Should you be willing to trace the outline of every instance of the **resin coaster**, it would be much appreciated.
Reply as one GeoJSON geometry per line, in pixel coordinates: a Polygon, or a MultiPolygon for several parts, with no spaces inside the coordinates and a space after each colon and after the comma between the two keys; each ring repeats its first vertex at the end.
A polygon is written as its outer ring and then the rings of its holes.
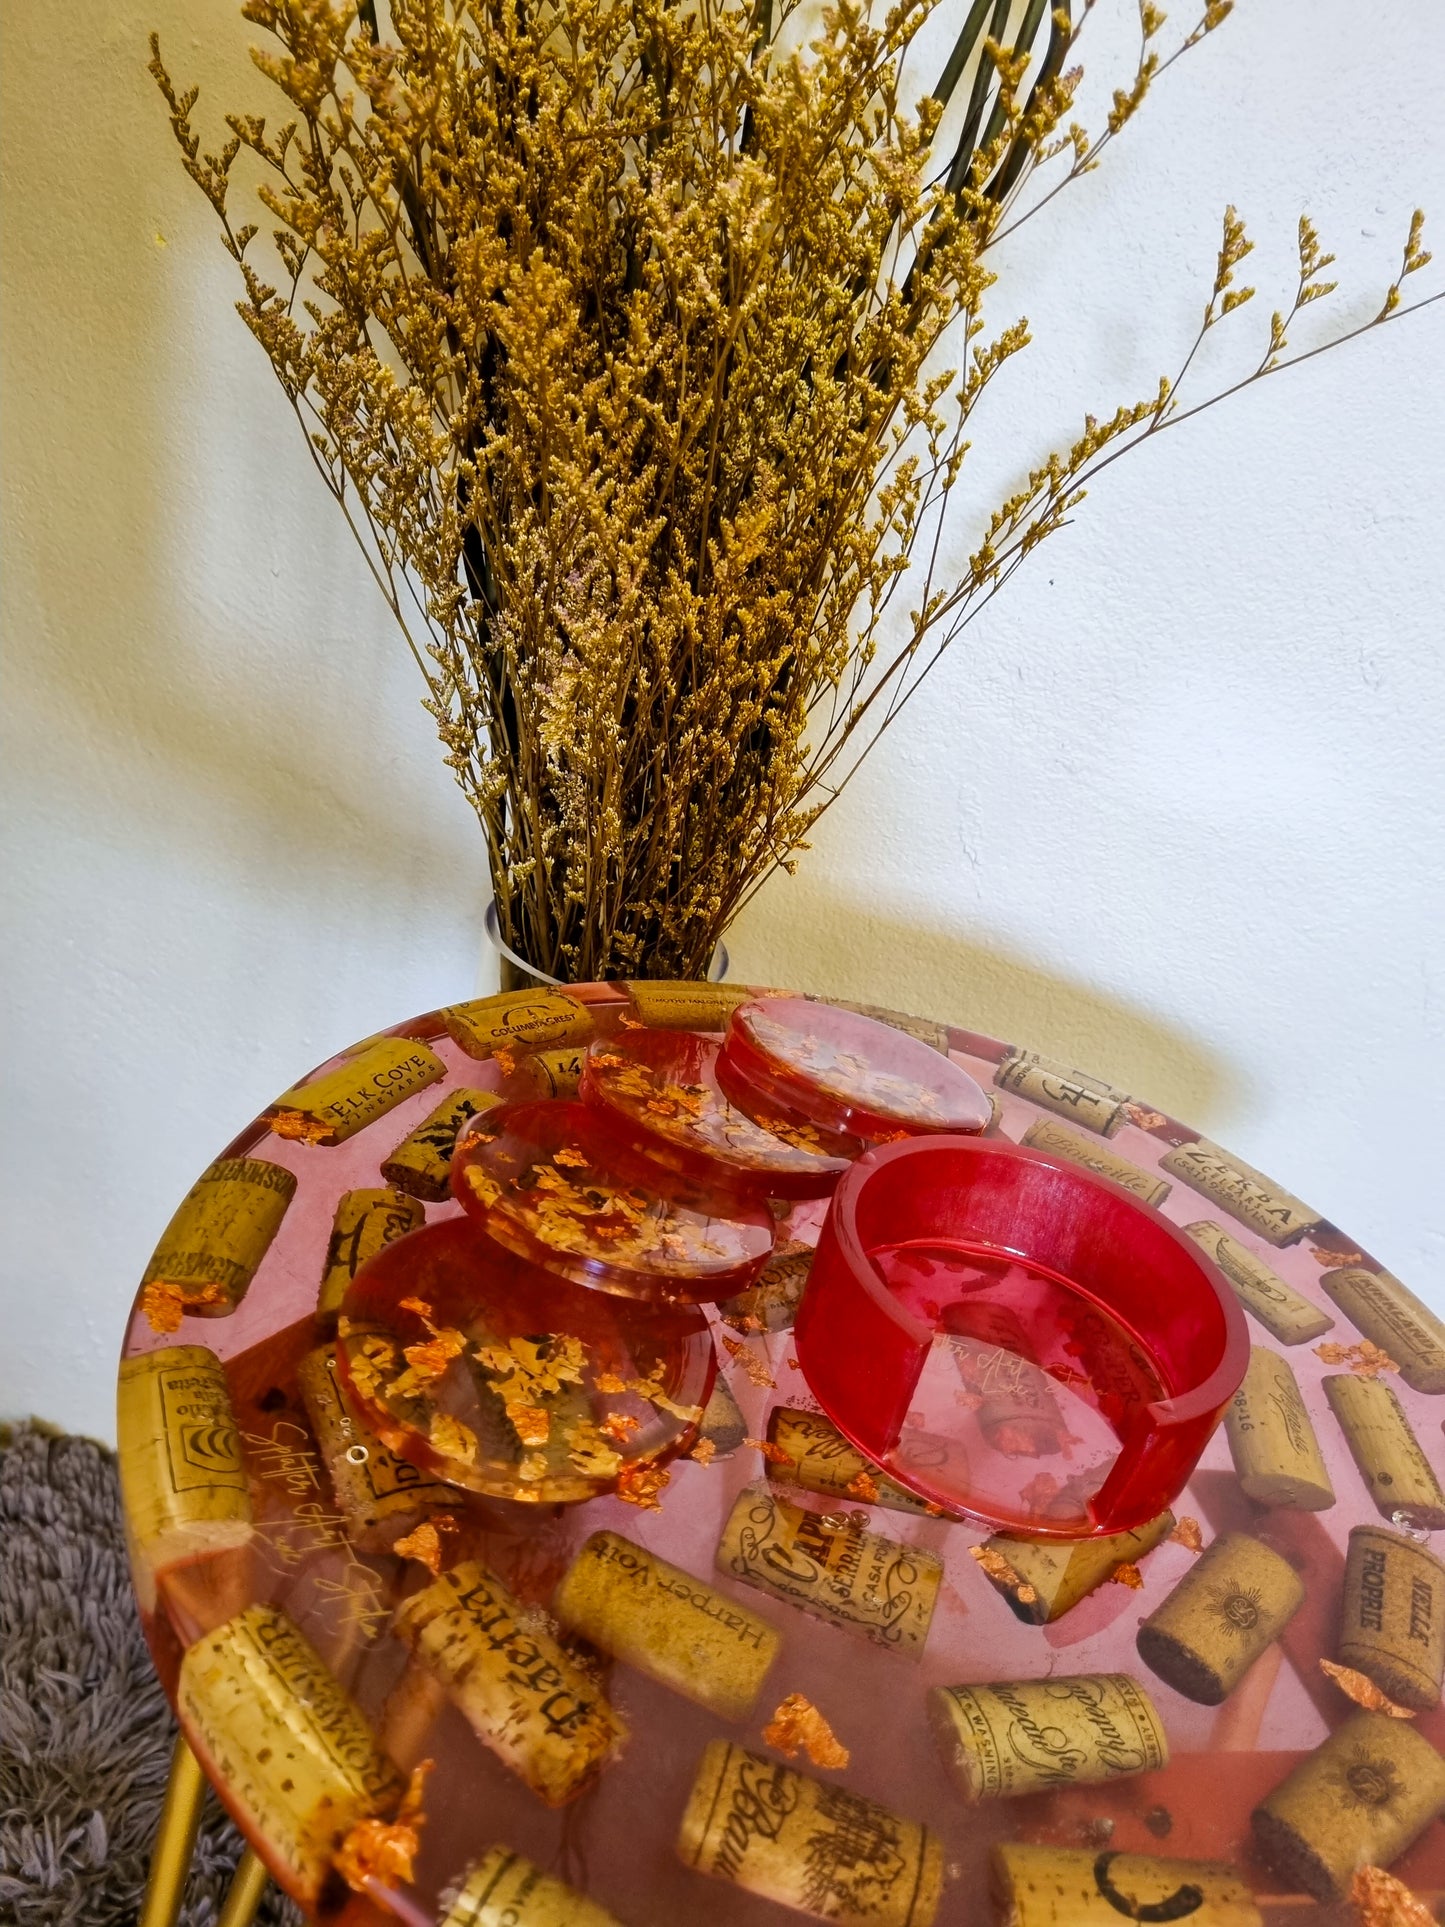
{"type": "Polygon", "coordinates": [[[592,1045],[583,1060],[581,1096],[605,1115],[620,1138],[649,1159],[700,1183],[781,1198],[825,1197],[864,1146],[860,1140],[826,1134],[805,1123],[791,1124],[781,1118],[756,1121],[728,1100],[717,1079],[720,1044],[697,1034],[673,1030],[630,1031],[592,1045]]]}
{"type": "Polygon", "coordinates": [[[719,1068],[723,1090],[755,1118],[769,1113],[809,1122],[820,1129],[877,1141],[915,1133],[978,1133],[987,1127],[992,1113],[989,1100],[974,1079],[951,1059],[906,1033],[858,1013],[803,999],[763,998],[738,1007],[731,1018],[719,1068]]]}
{"type": "Polygon", "coordinates": [[[489,1237],[510,1252],[584,1286],[662,1304],[702,1303],[730,1297],[753,1283],[774,1246],[774,1224],[764,1205],[681,1183],[669,1185],[666,1172],[626,1153],[606,1118],[578,1101],[543,1101],[495,1108],[470,1120],[459,1139],[453,1166],[453,1193],[489,1237]]]}
{"type": "Polygon", "coordinates": [[[336,1353],[342,1379],[363,1418],[388,1448],[435,1477],[488,1496],[534,1503],[580,1501],[636,1479],[642,1469],[690,1440],[710,1393],[715,1365],[712,1340],[700,1311],[656,1309],[578,1287],[505,1257],[469,1221],[453,1219],[413,1232],[362,1265],[345,1299],[336,1353]]]}

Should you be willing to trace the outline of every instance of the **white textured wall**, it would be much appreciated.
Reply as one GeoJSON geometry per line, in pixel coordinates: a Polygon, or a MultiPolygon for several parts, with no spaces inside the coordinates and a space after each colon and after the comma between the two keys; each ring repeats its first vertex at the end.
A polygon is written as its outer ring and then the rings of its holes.
{"type": "MultiPolygon", "coordinates": [[[[484,884],[479,837],[440,763],[410,665],[308,464],[263,359],[230,309],[233,290],[204,205],[182,176],[144,66],[146,29],[158,24],[177,75],[200,80],[214,103],[263,102],[239,18],[213,0],[83,0],[67,10],[11,0],[4,10],[5,808],[9,996],[0,1406],[108,1435],[115,1348],[133,1285],[173,1202],[231,1131],[303,1067],[388,1020],[475,990],[484,884]]],[[[1441,1306],[1442,875],[1442,307],[1223,408],[1111,471],[1076,520],[978,624],[820,833],[797,881],[776,880],[734,936],[738,974],[884,999],[1063,1053],[1208,1130],[1312,1200],[1441,1306]]],[[[1011,251],[993,315],[1030,314],[1038,341],[980,427],[977,488],[1009,478],[1094,408],[1147,391],[1197,317],[1226,200],[1252,215],[1261,308],[1290,280],[1295,210],[1309,204],[1363,315],[1417,200],[1437,209],[1445,256],[1445,150],[1438,119],[1445,13],[1433,0],[1389,0],[1363,16],[1348,0],[1254,0],[1162,90],[1102,169],[1011,251]]],[[[1130,42],[1125,0],[1101,0],[1093,73],[1130,42]]]]}

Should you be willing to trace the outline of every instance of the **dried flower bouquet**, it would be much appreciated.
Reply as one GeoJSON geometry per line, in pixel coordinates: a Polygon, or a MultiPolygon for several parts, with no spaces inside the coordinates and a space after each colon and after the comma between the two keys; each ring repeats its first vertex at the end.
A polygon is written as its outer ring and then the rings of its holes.
{"type": "MultiPolygon", "coordinates": [[[[264,349],[423,673],[446,756],[484,828],[503,938],[557,977],[701,974],[720,933],[776,867],[791,868],[814,823],[938,658],[1115,457],[1220,397],[1181,391],[1200,339],[1254,292],[1234,282],[1250,243],[1231,209],[1197,342],[1153,396],[1085,426],[986,515],[962,579],[939,576],[940,518],[961,477],[978,400],[1030,336],[1024,321],[987,334],[988,251],[1098,163],[1164,70],[1225,20],[1229,0],[1210,0],[1197,24],[1166,50],[1163,15],[1142,3],[1139,63],[1095,138],[1073,119],[1077,45],[1095,1],[973,0],[932,91],[910,103],[899,75],[936,0],[900,0],[885,12],[841,0],[807,24],[797,0],[403,0],[378,21],[373,0],[249,0],[243,12],[268,38],[255,60],[287,101],[284,125],[232,114],[221,151],[207,154],[153,41],[153,65],[187,169],[212,202],[245,283],[239,310],[264,349]],[[258,266],[256,224],[234,218],[233,178],[243,155],[274,227],[274,257],[258,266]]],[[[1300,221],[1298,286],[1239,388],[1319,351],[1289,346],[1295,315],[1333,288],[1314,229],[1300,221]]],[[[1369,328],[1404,310],[1400,289],[1427,261],[1416,214],[1397,276],[1369,328]]]]}

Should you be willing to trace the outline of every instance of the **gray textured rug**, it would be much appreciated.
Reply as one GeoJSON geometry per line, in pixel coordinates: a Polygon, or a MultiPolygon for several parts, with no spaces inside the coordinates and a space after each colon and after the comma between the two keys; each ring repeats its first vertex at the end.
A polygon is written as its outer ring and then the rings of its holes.
{"type": "MultiPolygon", "coordinates": [[[[0,1921],[31,1927],[129,1927],[136,1919],[176,1730],[140,1632],[124,1551],[114,1459],[97,1444],[31,1424],[0,1431],[0,1921]]],[[[186,1927],[213,1927],[242,1843],[211,1795],[201,1826],[182,1920],[186,1927]]],[[[289,1927],[301,1917],[272,1887],[257,1919],[268,1927],[289,1927]]]]}

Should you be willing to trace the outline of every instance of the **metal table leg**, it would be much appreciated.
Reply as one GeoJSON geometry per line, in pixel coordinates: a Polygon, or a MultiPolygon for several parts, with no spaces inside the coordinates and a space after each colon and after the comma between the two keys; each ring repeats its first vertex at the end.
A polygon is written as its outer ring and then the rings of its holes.
{"type": "Polygon", "coordinates": [[[265,1867],[253,1850],[248,1848],[239,1861],[217,1923],[217,1927],[250,1927],[267,1888],[269,1877],[265,1867]]]}
{"type": "Polygon", "coordinates": [[[205,1778],[183,1735],[177,1736],[138,1927],[174,1927],[182,1903],[206,1787],[205,1778]]]}

